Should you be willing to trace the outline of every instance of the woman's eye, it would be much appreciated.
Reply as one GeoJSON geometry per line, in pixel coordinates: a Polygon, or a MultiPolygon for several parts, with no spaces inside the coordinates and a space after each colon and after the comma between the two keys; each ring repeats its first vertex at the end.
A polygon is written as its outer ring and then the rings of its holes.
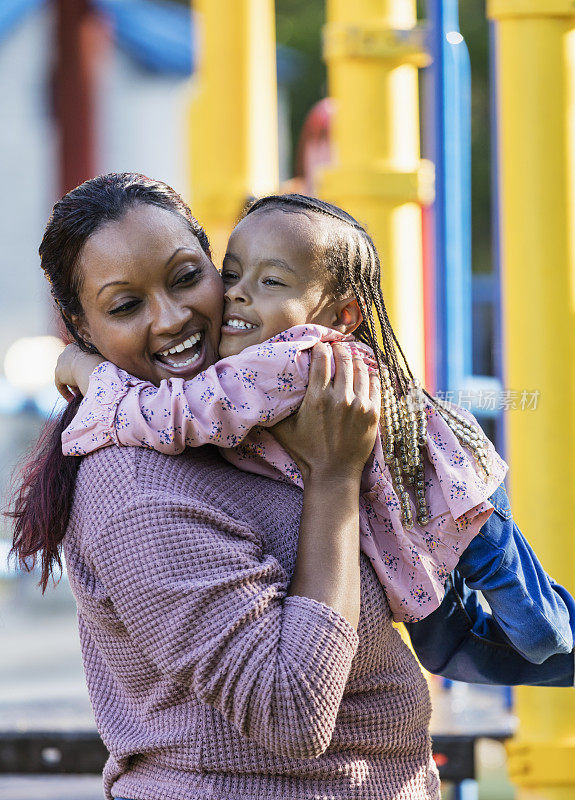
{"type": "Polygon", "coordinates": [[[126,313],[134,309],[138,305],[139,301],[137,300],[133,300],[122,304],[109,311],[109,314],[112,315],[126,313]]]}
{"type": "Polygon", "coordinates": [[[176,278],[175,285],[192,282],[197,279],[200,273],[200,270],[191,270],[176,278]]]}

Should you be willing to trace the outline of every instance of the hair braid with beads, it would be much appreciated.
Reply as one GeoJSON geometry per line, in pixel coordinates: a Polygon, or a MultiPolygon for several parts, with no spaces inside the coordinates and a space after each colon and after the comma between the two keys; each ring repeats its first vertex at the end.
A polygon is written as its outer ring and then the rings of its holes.
{"type": "Polygon", "coordinates": [[[354,333],[358,339],[372,347],[382,384],[382,424],[385,428],[385,455],[401,504],[404,524],[410,528],[413,523],[410,502],[405,483],[414,485],[418,524],[425,526],[429,521],[429,512],[425,496],[425,474],[423,458],[427,429],[426,402],[433,405],[461,442],[470,449],[484,472],[488,474],[487,453],[483,432],[444,401],[433,397],[415,379],[390,322],[381,289],[380,260],[374,243],[367,231],[355,218],[340,208],[317,198],[296,194],[264,196],[251,204],[245,212],[245,216],[260,211],[279,209],[284,211],[317,213],[339,224],[333,232],[323,254],[324,264],[334,280],[334,292],[342,295],[352,291],[362,314],[362,322],[354,333]],[[378,325],[381,335],[381,346],[378,337],[378,325]]]}

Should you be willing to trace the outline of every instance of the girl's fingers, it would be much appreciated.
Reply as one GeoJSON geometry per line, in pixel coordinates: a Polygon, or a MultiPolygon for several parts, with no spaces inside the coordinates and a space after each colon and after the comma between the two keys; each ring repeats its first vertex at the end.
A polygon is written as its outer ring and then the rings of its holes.
{"type": "Polygon", "coordinates": [[[56,383],[56,387],[58,391],[62,396],[68,403],[74,399],[75,395],[66,384],[56,383]]]}
{"type": "Polygon", "coordinates": [[[331,379],[331,358],[330,347],[323,342],[319,342],[311,349],[311,358],[309,376],[308,388],[318,394],[322,393],[328,386],[331,379]]]}

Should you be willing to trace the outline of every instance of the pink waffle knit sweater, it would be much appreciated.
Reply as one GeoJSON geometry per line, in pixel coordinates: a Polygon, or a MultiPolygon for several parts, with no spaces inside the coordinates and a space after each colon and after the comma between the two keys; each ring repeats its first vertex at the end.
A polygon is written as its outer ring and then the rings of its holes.
{"type": "Polygon", "coordinates": [[[429,731],[430,701],[426,683],[415,660],[392,625],[385,594],[366,555],[361,555],[361,610],[358,632],[335,610],[309,598],[286,595],[295,563],[302,494],[296,487],[240,471],[223,461],[214,448],[207,446],[173,457],[137,448],[107,448],[84,458],[80,468],[72,514],[64,543],[69,578],[76,598],[85,671],[98,729],[111,754],[104,771],[105,796],[145,800],[439,800],[439,780],[431,756],[429,731]]]}

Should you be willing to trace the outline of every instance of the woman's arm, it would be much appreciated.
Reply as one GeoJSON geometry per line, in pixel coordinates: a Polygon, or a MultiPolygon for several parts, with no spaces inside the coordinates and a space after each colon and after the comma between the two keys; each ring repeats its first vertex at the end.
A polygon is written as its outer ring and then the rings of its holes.
{"type": "MultiPolygon", "coordinates": [[[[333,736],[338,711],[358,643],[356,629],[359,606],[359,575],[357,506],[362,468],[374,443],[379,405],[377,380],[369,377],[363,362],[354,365],[346,352],[335,352],[336,370],[333,385],[329,382],[329,347],[322,345],[314,355],[311,386],[298,417],[286,424],[280,434],[300,461],[305,482],[300,538],[305,543],[298,553],[292,582],[275,557],[266,551],[261,535],[242,520],[241,508],[231,516],[221,510],[219,501],[203,504],[191,493],[150,493],[115,511],[105,525],[99,525],[86,543],[91,561],[128,635],[163,675],[188,687],[202,701],[214,707],[244,735],[273,753],[291,758],[314,758],[325,752],[333,736]]],[[[238,471],[236,481],[249,480],[238,471]]]]}
{"type": "MultiPolygon", "coordinates": [[[[191,496],[150,492],[135,498],[95,531],[88,544],[90,562],[127,635],[142,654],[168,682],[186,687],[198,700],[213,707],[242,734],[270,752],[288,758],[315,758],[323,753],[331,741],[339,707],[358,643],[357,633],[341,613],[308,597],[286,596],[290,578],[276,557],[266,550],[260,533],[244,521],[241,506],[233,516],[220,510],[217,496],[204,504],[191,496]]],[[[236,488],[241,489],[241,478],[236,480],[236,488]]]]}
{"type": "Polygon", "coordinates": [[[290,453],[299,466],[304,482],[304,498],[295,571],[288,594],[313,598],[337,610],[357,629],[360,608],[359,533],[359,494],[363,467],[372,450],[378,428],[380,401],[378,378],[374,372],[369,373],[360,356],[352,357],[348,349],[340,345],[334,345],[335,375],[332,384],[329,348],[321,343],[313,349],[308,390],[298,414],[274,427],[273,434],[290,453]]]}

